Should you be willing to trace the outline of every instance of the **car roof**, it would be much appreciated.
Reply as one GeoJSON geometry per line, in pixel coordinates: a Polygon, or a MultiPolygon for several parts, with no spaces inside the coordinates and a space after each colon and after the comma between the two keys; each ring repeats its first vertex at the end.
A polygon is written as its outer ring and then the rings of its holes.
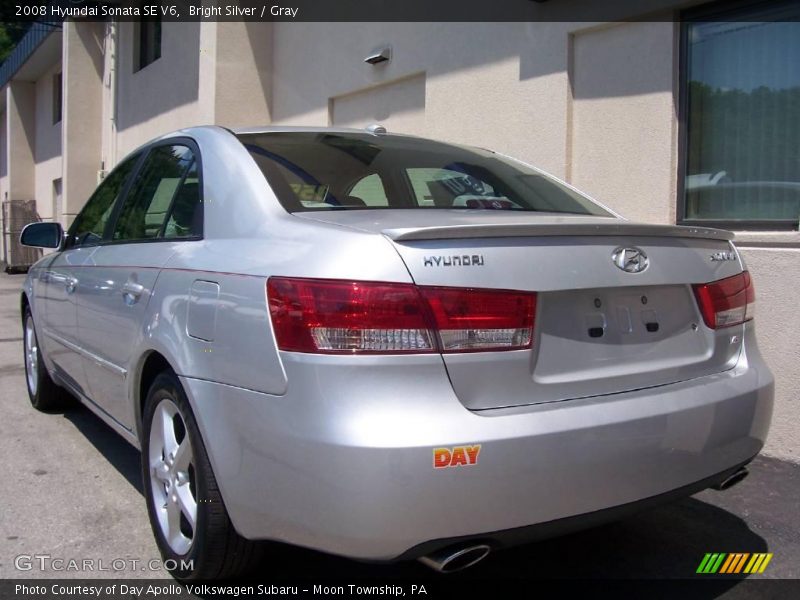
{"type": "MultiPolygon", "coordinates": [[[[198,125],[186,127],[163,134],[144,143],[129,152],[128,156],[141,151],[157,143],[176,138],[187,136],[191,137],[199,131],[213,131],[236,135],[253,135],[273,133],[322,133],[368,135],[376,137],[395,137],[437,143],[447,143],[440,141],[408,134],[387,132],[381,125],[371,124],[364,128],[329,127],[315,126],[247,126],[231,128],[213,124],[211,125],[198,125]],[[374,132],[373,127],[382,129],[374,132]]],[[[448,144],[458,146],[458,144],[448,144]]]]}
{"type": "Polygon", "coordinates": [[[438,142],[437,141],[419,136],[389,131],[379,124],[371,124],[363,128],[337,127],[309,126],[254,126],[231,128],[230,131],[236,135],[258,134],[271,133],[312,133],[345,134],[371,135],[377,137],[398,137],[438,142]],[[384,129],[381,131],[375,131],[370,128],[377,127],[384,129]]]}
{"type": "Polygon", "coordinates": [[[339,127],[301,126],[271,126],[249,126],[245,127],[231,128],[231,131],[236,134],[251,134],[275,132],[287,132],[326,133],[370,133],[367,129],[339,127]]]}

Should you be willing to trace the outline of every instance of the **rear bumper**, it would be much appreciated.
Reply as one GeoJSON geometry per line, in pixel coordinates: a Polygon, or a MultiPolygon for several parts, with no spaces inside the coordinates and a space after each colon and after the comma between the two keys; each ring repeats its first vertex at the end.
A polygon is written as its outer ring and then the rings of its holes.
{"type": "Polygon", "coordinates": [[[278,397],[194,379],[182,379],[198,420],[228,511],[237,530],[248,539],[274,539],[356,558],[382,560],[416,556],[455,539],[488,537],[501,543],[541,537],[543,529],[519,529],[600,512],[607,516],[638,502],[669,494],[688,495],[711,484],[758,453],[765,442],[772,411],[773,378],[758,354],[750,327],[739,364],[730,371],[678,384],[589,399],[475,413],[466,410],[457,399],[437,356],[381,357],[344,357],[283,354],[289,383],[288,394],[278,397]],[[482,444],[477,465],[433,469],[433,448],[482,444]],[[492,536],[487,533],[510,530],[524,535],[492,536]]]}
{"type": "Polygon", "coordinates": [[[583,514],[561,518],[551,521],[511,529],[445,539],[429,540],[407,550],[398,560],[415,559],[445,548],[451,548],[464,544],[484,543],[495,549],[513,546],[559,536],[619,520],[636,513],[690,496],[720,483],[748,464],[749,460],[726,471],[682,487],[651,497],[583,514]]]}

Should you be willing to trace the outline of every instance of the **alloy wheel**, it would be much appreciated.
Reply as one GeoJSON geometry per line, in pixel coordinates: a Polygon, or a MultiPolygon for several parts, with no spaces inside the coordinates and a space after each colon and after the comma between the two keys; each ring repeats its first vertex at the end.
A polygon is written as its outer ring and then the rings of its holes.
{"type": "Polygon", "coordinates": [[[28,316],[25,323],[25,334],[24,338],[26,369],[26,376],[28,388],[31,396],[36,396],[38,389],[38,346],[32,317],[28,316]]]}
{"type": "Polygon", "coordinates": [[[166,398],[161,400],[154,411],[150,430],[148,455],[153,507],[162,534],[172,551],[179,555],[184,555],[189,551],[194,540],[197,527],[197,490],[194,459],[191,443],[183,416],[177,406],[171,399],[166,398]]]}

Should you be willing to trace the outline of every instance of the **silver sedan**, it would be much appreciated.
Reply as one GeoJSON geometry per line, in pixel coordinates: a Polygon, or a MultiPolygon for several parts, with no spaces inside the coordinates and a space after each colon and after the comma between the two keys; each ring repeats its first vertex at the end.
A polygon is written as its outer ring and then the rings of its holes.
{"type": "Polygon", "coordinates": [[[265,540],[277,540],[363,560],[419,559],[442,572],[473,565],[495,549],[620,517],[630,511],[711,487],[726,488],[746,476],[745,465],[762,449],[772,414],[773,379],[755,344],[753,282],[727,231],[632,223],[540,170],[494,152],[387,133],[379,126],[367,130],[197,127],[160,137],[131,153],[104,179],[66,233],[55,223],[32,223],[21,235],[24,244],[55,249],[31,268],[20,297],[28,389],[33,407],[49,411],[76,397],[140,451],[147,508],[159,548],[180,580],[233,576],[256,562],[265,540]]]}

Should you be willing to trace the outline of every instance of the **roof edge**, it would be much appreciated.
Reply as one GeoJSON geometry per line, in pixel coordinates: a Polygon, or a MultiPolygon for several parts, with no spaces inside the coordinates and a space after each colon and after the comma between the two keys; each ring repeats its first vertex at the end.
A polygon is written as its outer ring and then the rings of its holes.
{"type": "Polygon", "coordinates": [[[19,42],[9,56],[0,66],[0,89],[4,87],[12,80],[15,75],[31,57],[43,42],[53,33],[61,29],[61,22],[56,20],[51,21],[38,21],[33,23],[28,31],[19,42]]]}

